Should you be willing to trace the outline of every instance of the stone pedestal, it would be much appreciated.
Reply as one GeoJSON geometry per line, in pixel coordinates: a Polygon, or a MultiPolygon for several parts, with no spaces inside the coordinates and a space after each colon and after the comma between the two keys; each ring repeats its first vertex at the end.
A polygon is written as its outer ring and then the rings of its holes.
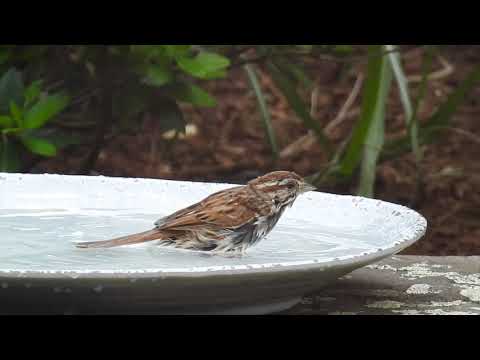
{"type": "Polygon", "coordinates": [[[360,269],[341,279],[336,283],[320,292],[304,298],[301,304],[281,314],[310,315],[444,315],[480,315],[480,257],[431,257],[395,256],[383,262],[360,269]]]}

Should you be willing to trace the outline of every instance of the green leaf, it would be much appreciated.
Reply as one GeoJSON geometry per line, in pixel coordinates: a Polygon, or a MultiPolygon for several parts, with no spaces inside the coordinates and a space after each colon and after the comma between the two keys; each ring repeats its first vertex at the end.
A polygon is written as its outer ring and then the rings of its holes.
{"type": "Polygon", "coordinates": [[[312,118],[306,106],[289,80],[279,69],[274,63],[269,61],[267,66],[271,75],[275,82],[289,102],[295,112],[303,121],[306,127],[312,130],[315,134],[318,140],[329,153],[330,156],[332,152],[330,141],[325,135],[319,123],[312,118]]]}
{"type": "Polygon", "coordinates": [[[25,89],[25,101],[24,106],[27,107],[31,104],[39,97],[41,90],[42,80],[38,80],[36,81],[35,81],[31,84],[25,89]]]}
{"type": "Polygon", "coordinates": [[[22,80],[21,73],[15,69],[11,69],[5,73],[0,80],[0,113],[8,113],[11,100],[17,104],[23,104],[24,85],[22,80]]]}
{"type": "MultiPolygon", "coordinates": [[[[426,95],[428,82],[428,76],[432,65],[435,46],[430,45],[425,47],[427,53],[423,56],[422,65],[422,77],[417,97],[416,97],[412,112],[412,119],[410,122],[409,137],[411,141],[412,136],[418,138],[419,146],[425,143],[424,139],[422,139],[422,135],[418,119],[418,113],[420,106],[426,95]]],[[[408,138],[404,137],[387,143],[385,149],[382,159],[383,160],[390,157],[393,157],[401,153],[408,151],[408,138]]],[[[419,159],[416,154],[417,170],[423,154],[419,151],[420,158],[419,159]]]]}
{"type": "Polygon", "coordinates": [[[147,77],[145,81],[147,84],[159,87],[165,85],[173,80],[173,74],[171,70],[165,66],[155,65],[150,65],[147,69],[147,77]]]}
{"type": "Polygon", "coordinates": [[[0,128],[6,129],[11,128],[12,128],[15,126],[15,122],[14,121],[10,116],[6,116],[2,115],[1,117],[0,115],[0,128]]]}
{"type": "Polygon", "coordinates": [[[416,161],[417,169],[419,169],[422,156],[419,144],[418,133],[418,120],[414,113],[414,111],[411,100],[408,87],[408,83],[402,67],[400,55],[398,52],[392,52],[397,48],[392,45],[385,45],[385,49],[388,53],[388,58],[394,74],[399,91],[402,104],[404,109],[406,121],[406,125],[409,132],[411,145],[416,161]]]}
{"type": "Polygon", "coordinates": [[[212,107],[216,106],[216,100],[204,90],[197,86],[192,84],[177,84],[169,89],[169,93],[173,96],[178,100],[183,102],[187,102],[197,106],[206,107],[212,107]]]}
{"type": "Polygon", "coordinates": [[[52,95],[46,97],[42,99],[34,105],[31,109],[26,112],[24,119],[24,127],[30,129],[34,129],[42,127],[44,125],[60,112],[65,109],[69,102],[69,97],[62,95],[52,95]]]}
{"type": "Polygon", "coordinates": [[[252,87],[255,93],[262,117],[263,122],[273,155],[275,159],[278,159],[279,153],[274,130],[272,124],[269,110],[262,90],[255,71],[251,65],[247,64],[244,67],[247,74],[252,87]]]}
{"type": "Polygon", "coordinates": [[[33,153],[44,156],[48,157],[55,156],[57,152],[55,145],[43,139],[30,136],[23,134],[20,139],[24,146],[28,149],[33,153]]]}
{"type": "MultiPolygon", "coordinates": [[[[377,57],[374,61],[372,56],[369,61],[373,61],[375,65],[376,69],[372,66],[369,70],[377,72],[379,76],[372,74],[367,74],[372,78],[376,78],[378,82],[375,87],[377,88],[376,95],[376,101],[373,113],[367,113],[364,115],[373,117],[369,122],[371,123],[365,145],[361,170],[359,189],[358,193],[360,196],[373,197],[376,174],[377,163],[384,144],[385,132],[385,111],[387,99],[391,88],[392,76],[392,71],[387,57],[377,57]]],[[[370,109],[369,105],[365,105],[368,111],[370,109]]],[[[372,101],[375,99],[371,98],[366,101],[372,101]]],[[[367,89],[369,85],[367,80],[367,89]]]]}
{"type": "Polygon", "coordinates": [[[230,60],[225,57],[215,53],[206,52],[202,52],[193,58],[183,57],[177,59],[177,63],[180,68],[187,73],[195,77],[204,79],[211,78],[216,75],[224,75],[221,71],[226,69],[230,64],[230,60]]]}
{"type": "Polygon", "coordinates": [[[22,127],[22,122],[23,112],[17,105],[14,101],[11,101],[10,104],[10,113],[15,121],[18,127],[22,127]]]}
{"type": "Polygon", "coordinates": [[[393,45],[385,45],[385,49],[388,53],[388,59],[394,73],[396,82],[398,86],[401,101],[405,111],[407,124],[411,120],[413,113],[413,107],[410,98],[407,80],[402,67],[400,55],[398,52],[393,52],[397,47],[393,45]]]}
{"type": "Polygon", "coordinates": [[[227,74],[227,71],[222,69],[217,71],[211,72],[202,77],[203,80],[209,80],[225,78],[227,74]]]}
{"type": "Polygon", "coordinates": [[[386,101],[391,87],[392,76],[392,72],[386,56],[376,56],[381,45],[374,45],[369,48],[368,72],[360,119],[355,128],[351,139],[345,154],[340,163],[339,170],[340,174],[350,177],[359,164],[363,156],[359,189],[359,195],[363,196],[372,197],[373,195],[376,172],[376,165],[384,144],[384,128],[386,101]]]}
{"type": "Polygon", "coordinates": [[[19,154],[20,149],[16,144],[13,139],[8,138],[7,136],[3,135],[0,139],[1,140],[0,147],[0,172],[18,172],[21,168],[21,164],[19,154]]]}
{"type": "Polygon", "coordinates": [[[365,86],[361,117],[356,126],[346,152],[341,161],[340,168],[340,173],[345,176],[350,177],[359,164],[362,157],[362,149],[367,140],[368,135],[373,122],[382,115],[381,111],[382,107],[385,103],[385,98],[381,97],[386,95],[386,88],[387,84],[384,78],[386,74],[384,57],[375,56],[378,51],[379,45],[370,47],[369,52],[370,56],[368,64],[368,77],[365,86]]]}
{"type": "Polygon", "coordinates": [[[190,51],[191,47],[191,45],[163,45],[167,55],[168,56],[175,59],[184,57],[188,55],[190,51]]]}

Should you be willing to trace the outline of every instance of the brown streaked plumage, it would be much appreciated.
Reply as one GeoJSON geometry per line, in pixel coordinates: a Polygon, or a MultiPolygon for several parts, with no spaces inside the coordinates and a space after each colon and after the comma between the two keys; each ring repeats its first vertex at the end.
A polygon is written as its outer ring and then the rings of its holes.
{"type": "Polygon", "coordinates": [[[238,186],[215,193],[201,201],[157,221],[154,229],[145,232],[111,240],[76,244],[81,248],[107,248],[156,241],[160,245],[193,250],[222,252],[239,251],[243,253],[247,248],[256,244],[271,231],[287,207],[292,206],[298,195],[315,189],[299,176],[293,172],[277,171],[252,180],[246,186],[238,186]]]}

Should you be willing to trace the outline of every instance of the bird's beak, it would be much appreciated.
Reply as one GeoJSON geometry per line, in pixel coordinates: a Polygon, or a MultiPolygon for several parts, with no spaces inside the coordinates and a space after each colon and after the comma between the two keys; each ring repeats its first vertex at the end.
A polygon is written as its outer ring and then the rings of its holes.
{"type": "Polygon", "coordinates": [[[305,193],[316,190],[317,188],[314,186],[310,184],[305,182],[305,184],[304,182],[301,188],[301,192],[304,193],[305,193]]]}

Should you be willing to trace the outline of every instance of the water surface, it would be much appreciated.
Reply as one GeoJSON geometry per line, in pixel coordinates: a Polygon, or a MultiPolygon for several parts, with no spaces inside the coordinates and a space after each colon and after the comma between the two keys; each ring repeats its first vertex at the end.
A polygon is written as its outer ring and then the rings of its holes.
{"type": "Polygon", "coordinates": [[[217,266],[259,265],[276,263],[310,261],[314,258],[320,262],[376,251],[376,241],[372,241],[372,233],[368,226],[363,230],[357,226],[338,224],[323,228],[307,220],[289,219],[282,218],[274,230],[260,243],[247,251],[244,257],[229,257],[167,248],[149,245],[139,245],[109,249],[79,249],[74,246],[74,242],[105,240],[151,229],[154,223],[161,215],[135,213],[124,210],[64,210],[60,209],[42,210],[10,210],[0,209],[0,270],[31,271],[133,271],[153,269],[168,271],[175,269],[187,269],[217,266]]]}

